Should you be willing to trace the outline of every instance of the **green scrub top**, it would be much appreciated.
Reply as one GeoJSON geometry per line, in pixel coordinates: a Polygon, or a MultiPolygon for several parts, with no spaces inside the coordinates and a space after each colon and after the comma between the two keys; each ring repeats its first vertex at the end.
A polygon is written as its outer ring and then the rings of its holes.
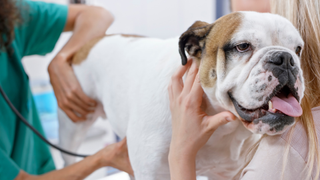
{"type": "MultiPolygon", "coordinates": [[[[12,54],[3,50],[0,53],[0,84],[13,104],[18,110],[28,121],[32,125],[40,132],[44,134],[29,85],[29,81],[22,65],[21,60],[24,56],[31,55],[44,55],[52,51],[58,39],[64,28],[67,19],[68,7],[61,5],[32,1],[23,1],[18,3],[24,21],[17,25],[14,32],[15,38],[11,46],[13,50],[12,54]]],[[[23,170],[30,174],[39,175],[54,170],[55,166],[47,144],[46,144],[21,122],[9,107],[2,96],[0,94],[0,180],[11,180],[16,178],[20,170],[23,170]]]]}

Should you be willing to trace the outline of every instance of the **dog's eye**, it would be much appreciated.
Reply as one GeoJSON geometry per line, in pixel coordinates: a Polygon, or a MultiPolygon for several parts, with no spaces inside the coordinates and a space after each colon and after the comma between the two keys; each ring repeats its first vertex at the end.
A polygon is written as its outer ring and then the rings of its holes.
{"type": "Polygon", "coordinates": [[[301,53],[301,49],[303,49],[299,46],[298,46],[295,51],[295,52],[300,58],[301,53]]]}
{"type": "Polygon", "coordinates": [[[249,50],[250,50],[251,47],[249,43],[241,43],[243,44],[238,44],[236,47],[237,51],[241,52],[245,52],[249,50]]]}

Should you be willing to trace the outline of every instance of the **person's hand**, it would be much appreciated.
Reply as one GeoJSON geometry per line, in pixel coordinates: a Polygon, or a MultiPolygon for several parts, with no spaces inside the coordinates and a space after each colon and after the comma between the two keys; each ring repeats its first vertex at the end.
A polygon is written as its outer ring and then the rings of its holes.
{"type": "Polygon", "coordinates": [[[190,60],[185,66],[180,67],[178,71],[173,76],[170,84],[168,88],[170,101],[170,107],[172,115],[172,139],[170,147],[170,156],[174,156],[195,157],[199,149],[204,146],[213,133],[218,127],[236,119],[236,117],[230,112],[226,111],[209,117],[200,107],[202,102],[203,93],[204,93],[199,80],[197,65],[190,60]],[[185,80],[185,83],[183,83],[182,77],[189,68],[189,71],[185,80]]]}
{"type": "Polygon", "coordinates": [[[83,91],[78,81],[70,64],[64,56],[58,55],[51,62],[48,68],[49,75],[50,77],[50,81],[53,87],[54,92],[57,99],[58,105],[67,115],[74,123],[79,121],[86,120],[86,117],[88,114],[93,112],[97,104],[95,100],[88,97],[83,91]]]}
{"type": "Polygon", "coordinates": [[[109,145],[97,153],[100,157],[102,167],[103,166],[109,166],[113,167],[122,171],[124,171],[131,175],[133,175],[133,171],[129,160],[127,145],[126,138],[123,139],[123,140],[117,143],[109,145]]]}
{"type": "Polygon", "coordinates": [[[132,170],[128,156],[126,141],[126,137],[123,140],[117,143],[109,145],[96,153],[95,155],[89,156],[78,162],[64,168],[46,173],[41,175],[31,175],[22,170],[21,169],[15,180],[52,180],[61,179],[65,180],[74,179],[83,179],[95,171],[102,167],[109,166],[113,167],[126,172],[133,176],[133,170],[132,170]]]}

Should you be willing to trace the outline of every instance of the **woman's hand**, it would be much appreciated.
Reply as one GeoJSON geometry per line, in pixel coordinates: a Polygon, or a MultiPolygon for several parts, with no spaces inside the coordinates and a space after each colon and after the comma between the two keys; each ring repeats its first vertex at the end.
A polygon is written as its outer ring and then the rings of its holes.
{"type": "Polygon", "coordinates": [[[48,173],[36,176],[35,175],[31,175],[22,170],[21,169],[19,173],[15,180],[57,180],[55,179],[64,180],[78,180],[83,179],[98,169],[105,166],[111,166],[115,168],[119,169],[133,175],[133,171],[129,161],[127,147],[126,142],[126,138],[121,141],[117,143],[109,145],[101,150],[95,154],[87,157],[80,161],[76,163],[61,169],[49,172],[48,173]]]}
{"type": "Polygon", "coordinates": [[[117,143],[109,145],[97,153],[100,157],[101,161],[101,166],[110,166],[126,172],[131,175],[133,175],[133,171],[129,160],[127,145],[126,138],[123,139],[123,140],[117,143]]]}
{"type": "Polygon", "coordinates": [[[88,97],[83,91],[78,81],[70,64],[66,58],[58,54],[51,62],[48,68],[49,75],[50,77],[50,81],[53,87],[54,92],[58,102],[58,106],[62,109],[73,122],[77,122],[79,121],[86,120],[86,117],[88,114],[93,112],[97,104],[95,100],[88,97]]]}
{"type": "Polygon", "coordinates": [[[213,116],[209,116],[200,108],[202,101],[203,93],[204,93],[199,80],[197,65],[190,60],[185,66],[180,67],[178,71],[173,76],[169,88],[170,107],[172,115],[172,138],[170,148],[169,158],[171,174],[172,179],[178,180],[179,179],[195,179],[195,157],[200,148],[204,146],[213,133],[218,127],[236,119],[236,117],[230,112],[223,112],[213,116]],[[184,84],[182,78],[188,69],[190,69],[185,80],[184,84]],[[191,174],[185,173],[190,172],[191,174]]]}

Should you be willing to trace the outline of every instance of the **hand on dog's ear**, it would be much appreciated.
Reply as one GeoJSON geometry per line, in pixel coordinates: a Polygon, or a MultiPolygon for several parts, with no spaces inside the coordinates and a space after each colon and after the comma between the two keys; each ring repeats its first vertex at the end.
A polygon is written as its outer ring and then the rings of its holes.
{"type": "Polygon", "coordinates": [[[185,53],[185,49],[187,51],[189,55],[193,56],[200,59],[201,58],[202,48],[204,47],[205,43],[204,39],[208,34],[212,28],[213,24],[209,24],[205,22],[200,21],[196,21],[191,27],[189,27],[187,31],[183,33],[180,37],[179,44],[179,51],[182,61],[182,65],[185,65],[187,62],[187,58],[185,53]]]}

